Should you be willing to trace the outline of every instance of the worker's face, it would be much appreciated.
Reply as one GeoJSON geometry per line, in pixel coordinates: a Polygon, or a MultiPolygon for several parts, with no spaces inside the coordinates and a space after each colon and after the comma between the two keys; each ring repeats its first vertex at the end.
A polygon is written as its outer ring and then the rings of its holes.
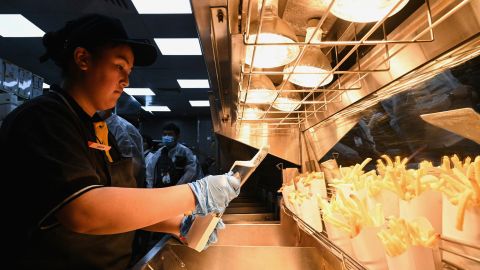
{"type": "Polygon", "coordinates": [[[130,47],[124,44],[100,49],[94,53],[89,55],[87,67],[83,69],[83,81],[86,94],[91,104],[96,111],[109,109],[114,107],[124,88],[129,86],[129,75],[133,66],[134,56],[130,47]]]}

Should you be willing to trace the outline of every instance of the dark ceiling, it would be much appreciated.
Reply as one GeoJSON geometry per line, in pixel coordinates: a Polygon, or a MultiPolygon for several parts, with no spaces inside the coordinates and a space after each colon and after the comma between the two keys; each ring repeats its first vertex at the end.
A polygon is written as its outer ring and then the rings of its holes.
{"type": "MultiPolygon", "coordinates": [[[[148,40],[154,45],[153,38],[197,38],[198,34],[193,14],[139,14],[130,0],[44,0],[40,1],[32,0],[0,0],[0,14],[21,14],[40,28],[45,32],[57,30],[67,21],[88,13],[100,13],[120,18],[131,38],[148,40]]],[[[159,116],[181,116],[206,115],[210,114],[209,107],[193,108],[189,104],[188,100],[208,100],[208,89],[183,89],[178,86],[177,79],[209,79],[203,56],[164,56],[158,51],[159,56],[154,64],[148,67],[135,68],[130,77],[130,87],[144,87],[151,88],[155,93],[151,105],[167,105],[172,112],[157,112],[151,114],[142,110],[139,106],[145,104],[145,97],[135,97],[138,103],[125,93],[121,97],[117,110],[120,115],[136,115],[147,117],[154,115],[159,116]]],[[[7,60],[44,78],[47,84],[60,83],[60,71],[51,61],[41,64],[37,58],[44,53],[41,38],[8,38],[0,37],[0,57],[7,60]]]]}

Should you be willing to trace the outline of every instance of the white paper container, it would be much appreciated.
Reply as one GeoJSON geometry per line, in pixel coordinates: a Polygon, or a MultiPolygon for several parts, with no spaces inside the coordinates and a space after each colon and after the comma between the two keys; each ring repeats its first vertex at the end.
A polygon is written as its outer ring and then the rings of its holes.
{"type": "Polygon", "coordinates": [[[309,197],[311,198],[305,200],[299,207],[299,215],[305,223],[306,223],[319,232],[323,231],[322,219],[321,221],[320,211],[316,197],[309,197]]]}
{"type": "Polygon", "coordinates": [[[310,187],[310,191],[313,196],[316,196],[318,193],[322,198],[327,199],[327,195],[326,184],[324,179],[316,179],[312,181],[310,187]]]}
{"type": "Polygon", "coordinates": [[[376,204],[378,203],[382,204],[383,208],[384,217],[386,217],[393,216],[398,217],[400,212],[399,207],[399,199],[398,195],[391,191],[390,190],[382,189],[375,197],[367,196],[367,201],[368,209],[371,210],[375,209],[376,204]]]}
{"type": "Polygon", "coordinates": [[[357,260],[368,269],[375,270],[387,270],[388,268],[386,260],[385,251],[383,245],[377,235],[380,229],[379,227],[368,227],[370,228],[365,228],[355,237],[351,239],[351,243],[353,248],[354,255],[357,260]]]}
{"type": "Polygon", "coordinates": [[[299,181],[300,182],[297,182],[296,186],[298,190],[299,191],[303,193],[307,193],[306,194],[310,193],[310,186],[304,186],[303,182],[299,181]]]}
{"type": "Polygon", "coordinates": [[[434,254],[436,251],[438,254],[438,250],[436,250],[429,248],[415,246],[408,248],[403,254],[394,257],[386,256],[387,260],[388,268],[390,270],[432,270],[441,269],[441,264],[437,264],[434,254]]]}
{"type": "Polygon", "coordinates": [[[328,239],[333,242],[336,246],[343,250],[343,252],[353,257],[354,256],[350,237],[349,237],[348,233],[339,229],[327,222],[325,222],[325,226],[327,231],[328,239]]]}
{"type": "Polygon", "coordinates": [[[290,201],[288,200],[289,196],[288,196],[291,192],[295,191],[295,189],[293,185],[287,185],[289,186],[284,186],[282,190],[282,194],[284,202],[287,207],[290,211],[294,212],[294,207],[290,201]]]}
{"type": "Polygon", "coordinates": [[[334,186],[336,186],[336,191],[342,191],[345,197],[349,197],[351,194],[355,194],[359,199],[364,199],[367,195],[367,193],[365,189],[357,190],[354,189],[353,184],[339,184],[334,186]]]}
{"type": "Polygon", "coordinates": [[[423,217],[427,218],[437,233],[442,233],[442,196],[438,191],[429,190],[409,201],[400,200],[400,217],[408,221],[410,221],[418,217],[423,217]]]}
{"type": "Polygon", "coordinates": [[[466,208],[464,218],[463,231],[456,230],[456,218],[458,207],[450,203],[446,196],[444,194],[442,197],[443,202],[442,206],[443,214],[442,220],[443,222],[442,235],[448,238],[472,245],[480,247],[480,206],[466,208]]]}

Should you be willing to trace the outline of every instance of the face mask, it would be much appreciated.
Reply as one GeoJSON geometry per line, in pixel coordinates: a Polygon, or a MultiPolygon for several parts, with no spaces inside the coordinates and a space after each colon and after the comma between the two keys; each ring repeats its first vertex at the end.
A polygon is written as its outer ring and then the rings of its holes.
{"type": "Polygon", "coordinates": [[[174,143],[174,137],[172,136],[165,135],[167,136],[163,136],[162,139],[163,144],[165,144],[167,146],[172,146],[174,143]]]}

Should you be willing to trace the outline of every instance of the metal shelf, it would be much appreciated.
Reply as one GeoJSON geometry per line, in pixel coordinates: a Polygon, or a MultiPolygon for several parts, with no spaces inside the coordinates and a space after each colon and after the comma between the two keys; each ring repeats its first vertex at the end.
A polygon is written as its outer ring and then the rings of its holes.
{"type": "Polygon", "coordinates": [[[306,223],[294,213],[288,209],[282,201],[281,207],[285,214],[291,217],[296,221],[298,226],[304,231],[315,239],[323,246],[328,250],[340,260],[342,264],[344,269],[368,270],[355,259],[350,256],[328,239],[328,235],[325,231],[321,232],[316,231],[316,230],[306,223]]]}
{"type": "MultiPolygon", "coordinates": [[[[325,231],[319,232],[306,223],[294,213],[288,209],[282,200],[281,207],[285,214],[289,216],[296,221],[299,228],[311,236],[340,260],[344,269],[366,270],[368,269],[341,249],[328,239],[328,235],[325,231]]],[[[471,255],[465,254],[465,250],[471,250],[480,255],[480,247],[470,245],[446,238],[442,236],[440,245],[440,249],[442,253],[442,269],[449,270],[460,270],[467,269],[457,265],[456,263],[445,260],[444,254],[447,253],[454,255],[455,261],[460,260],[472,262],[476,264],[480,267],[480,257],[476,257],[471,255]]]]}
{"type": "MultiPolygon", "coordinates": [[[[287,126],[294,127],[301,125],[309,118],[328,110],[329,105],[333,105],[333,103],[342,102],[341,97],[345,93],[362,88],[362,81],[368,75],[375,72],[384,72],[390,70],[390,60],[409,44],[421,43],[434,41],[434,28],[439,24],[444,21],[470,2],[471,0],[460,1],[443,14],[439,12],[430,6],[429,0],[424,0],[425,4],[418,11],[424,13],[425,21],[416,23],[413,27],[417,27],[415,35],[404,39],[389,37],[385,30],[385,22],[390,14],[400,2],[384,17],[365,31],[359,31],[357,23],[351,23],[337,41],[323,40],[319,42],[309,40],[294,43],[301,47],[299,56],[293,62],[293,71],[299,63],[307,47],[321,46],[334,61],[335,65],[328,73],[335,74],[336,79],[327,87],[320,87],[323,82],[312,88],[292,89],[284,89],[285,83],[282,83],[277,91],[277,96],[273,101],[266,104],[259,104],[267,108],[257,122],[268,120],[270,124],[270,130],[287,126]],[[302,93],[302,100],[295,100],[293,105],[299,104],[298,109],[277,113],[273,106],[280,94],[294,91],[302,93]],[[376,60],[368,63],[362,63],[360,47],[377,45],[377,48],[369,53],[377,55],[376,60]],[[342,70],[342,66],[349,58],[353,58],[355,63],[352,68],[342,70]],[[377,30],[383,33],[382,38],[372,40],[371,36],[377,30]],[[400,46],[393,51],[387,44],[396,44],[400,46]],[[296,118],[294,123],[291,123],[291,118],[296,118]]],[[[285,76],[287,81],[294,74],[316,74],[314,73],[305,73],[277,71],[268,71],[256,68],[252,68],[243,62],[240,68],[239,88],[247,97],[250,87],[252,77],[260,75],[285,76]]],[[[255,57],[256,47],[268,45],[274,46],[291,45],[290,43],[260,43],[257,36],[255,42],[247,42],[251,32],[252,16],[252,1],[248,1],[247,17],[243,34],[243,46],[254,46],[251,63],[255,57]]],[[[240,124],[252,125],[252,121],[244,120],[244,111],[248,104],[239,98],[237,103],[236,114],[240,124]]],[[[314,35],[323,27],[328,16],[332,16],[330,11],[334,2],[332,1],[317,25],[314,35]]],[[[253,32],[259,33],[262,25],[266,0],[261,0],[262,4],[257,24],[253,32]]]]}

